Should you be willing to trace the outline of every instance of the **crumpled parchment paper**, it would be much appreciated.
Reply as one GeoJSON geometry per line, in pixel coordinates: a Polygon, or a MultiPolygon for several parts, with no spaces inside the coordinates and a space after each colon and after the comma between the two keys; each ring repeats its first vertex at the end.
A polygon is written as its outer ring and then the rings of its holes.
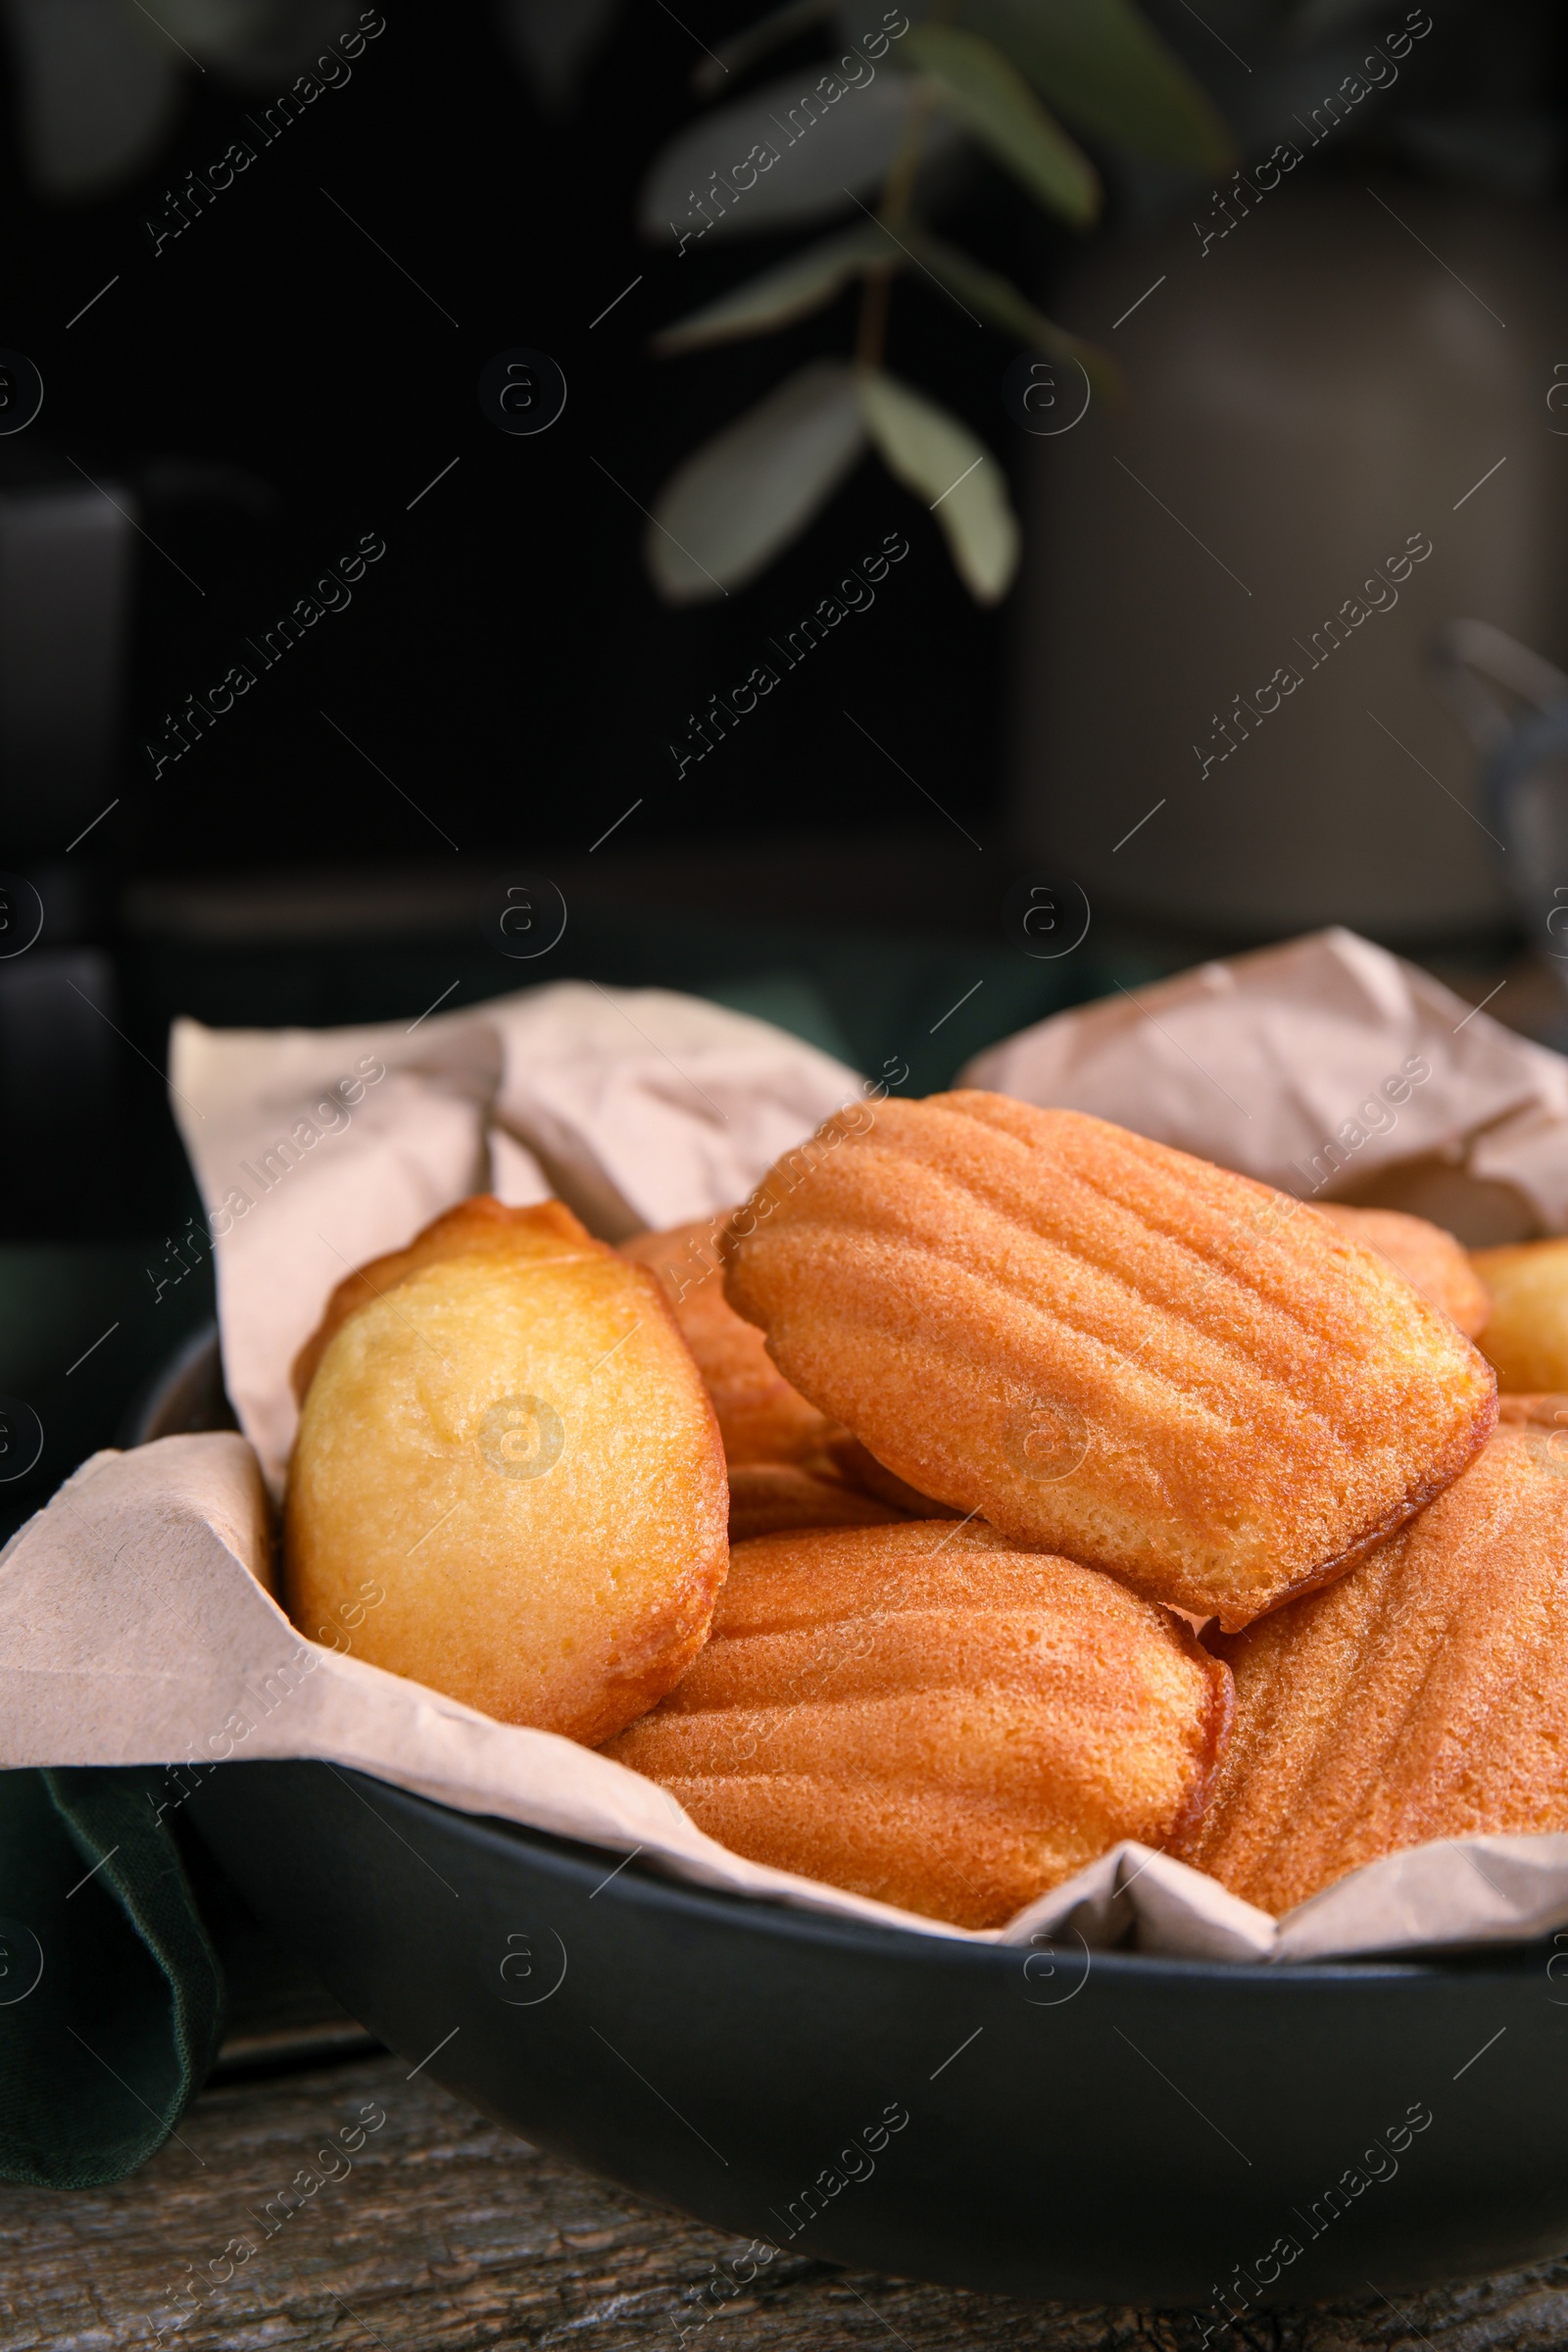
{"type": "MultiPolygon", "coordinates": [[[[348,1622],[302,1637],[272,1598],[270,1513],[294,1430],[287,1367],[340,1275],[476,1188],[521,1202],[557,1191],[606,1239],[723,1211],[837,1105],[877,1088],[768,1025],[679,996],[562,983],[416,1024],[318,1032],[213,1032],[182,1021],[174,1034],[171,1090],[215,1232],[225,1373],[245,1433],[175,1438],[87,1462],[0,1554],[0,1764],[146,1764],[150,1805],[177,1806],[201,1773],[227,1759],[310,1755],[361,1770],[443,1803],[642,1856],[704,1886],[942,1936],[967,1933],[743,1860],[710,1838],[651,1781],[559,1737],[502,1723],[357,1658],[348,1622]]],[[[1094,1111],[1312,1198],[1311,1166],[1337,1135],[1344,1159],[1320,1189],[1343,1194],[1351,1171],[1441,1152],[1463,1171],[1512,1187],[1546,1230],[1568,1229],[1568,1067],[1365,941],[1334,931],[1058,1016],[980,1056],[966,1081],[1094,1111]]],[[[1447,1840],[1370,1864],[1276,1922],[1197,1871],[1134,1843],[1123,1844],[981,1940],[1088,1947],[1113,1941],[1185,1957],[1274,1961],[1534,1938],[1568,1924],[1568,1835],[1447,1840]]]]}

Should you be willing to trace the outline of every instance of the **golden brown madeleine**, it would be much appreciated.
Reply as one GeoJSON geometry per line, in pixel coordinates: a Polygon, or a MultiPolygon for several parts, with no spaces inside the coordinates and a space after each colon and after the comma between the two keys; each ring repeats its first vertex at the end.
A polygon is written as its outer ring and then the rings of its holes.
{"type": "Polygon", "coordinates": [[[1317,1207],[1352,1240],[1385,1255],[1433,1305],[1449,1315],[1467,1337],[1475,1340],[1485,1328],[1491,1309],[1490,1298],[1464,1248],[1452,1234],[1424,1218],[1396,1210],[1321,1202],[1317,1207]]]}
{"type": "Polygon", "coordinates": [[[807,1462],[746,1462],[729,1468],[729,1539],[732,1545],[760,1536],[839,1526],[871,1526],[904,1521],[910,1514],[845,1480],[825,1454],[807,1462]]]}
{"type": "Polygon", "coordinates": [[[607,1752],[670,1788],[703,1830],[744,1856],[968,1928],[994,1927],[1124,1838],[1162,1845],[1199,1809],[1229,1721],[1229,1676],[1175,1617],[1096,1571],[1049,1554],[1016,1552],[983,1524],[922,1523],[767,1538],[738,1546],[707,1648],[668,1699],[610,1744],[607,1752]]]}
{"type": "Polygon", "coordinates": [[[621,1243],[621,1251],[649,1268],[662,1283],[712,1398],[724,1443],[730,1485],[730,1542],[770,1533],[831,1525],[872,1525],[902,1517],[942,1515],[949,1507],[917,1493],[881,1465],[859,1442],[812,1406],[785,1380],[769,1356],[762,1332],[735,1312],[724,1296],[720,1239],[726,1219],[716,1217],[621,1243]]]}
{"type": "Polygon", "coordinates": [[[780,1371],[908,1485],[961,1509],[977,1509],[1013,1539],[1119,1572],[1153,1597],[1237,1625],[1332,1576],[1443,1489],[1474,1455],[1495,1420],[1494,1381],[1477,1350],[1386,1262],[1273,1190],[1083,1114],[1042,1110],[994,1094],[966,1092],[848,1109],[776,1166],[730,1226],[727,1296],[763,1330],[780,1371]]]}
{"type": "Polygon", "coordinates": [[[597,1743],[668,1690],[701,1646],[725,1570],[727,1495],[717,1424],[696,1367],[654,1277],[589,1237],[555,1203],[519,1211],[477,1200],[436,1221],[387,1279],[387,1260],[368,1270],[370,1295],[336,1323],[306,1395],[285,1502],[285,1595],[294,1622],[314,1637],[348,1606],[355,1653],[500,1717],[597,1743]],[[366,1610],[368,1588],[384,1595],[366,1610]]]}
{"type": "Polygon", "coordinates": [[[1237,1719],[1204,1815],[1181,1846],[1181,1855],[1258,1906],[1279,1914],[1361,1865],[1427,1840],[1482,1834],[1568,1831],[1568,1447],[1539,1429],[1499,1429],[1481,1456],[1441,1497],[1342,1581],[1215,1644],[1235,1672],[1237,1719]]]}
{"type": "Polygon", "coordinates": [[[1491,1310],[1481,1343],[1497,1375],[1499,1390],[1521,1393],[1568,1390],[1568,1239],[1552,1239],[1473,1251],[1471,1263],[1489,1293],[1491,1310]]]}
{"type": "Polygon", "coordinates": [[[917,1518],[961,1517],[961,1512],[919,1492],[885,1467],[849,1432],[830,1425],[831,1433],[825,1441],[824,1453],[841,1475],[867,1494],[893,1505],[900,1513],[917,1518]]]}
{"type": "Polygon", "coordinates": [[[297,1354],[290,1373],[295,1401],[302,1405],[323,1352],[338,1329],[355,1312],[372,1302],[421,1267],[457,1255],[494,1254],[509,1261],[530,1255],[560,1259],[575,1251],[591,1255],[603,1250],[564,1202],[554,1200],[522,1208],[510,1207],[488,1194],[468,1197],[430,1222],[404,1248],[371,1260],[344,1277],[331,1293],[318,1328],[297,1354]]]}
{"type": "Polygon", "coordinates": [[[724,1220],[718,1217],[637,1237],[620,1245],[622,1253],[652,1270],[663,1289],[715,1405],[728,1465],[799,1462],[819,1450],[833,1426],[786,1381],[768,1355],[761,1333],[736,1313],[724,1297],[722,1260],[717,1242],[724,1220]]]}

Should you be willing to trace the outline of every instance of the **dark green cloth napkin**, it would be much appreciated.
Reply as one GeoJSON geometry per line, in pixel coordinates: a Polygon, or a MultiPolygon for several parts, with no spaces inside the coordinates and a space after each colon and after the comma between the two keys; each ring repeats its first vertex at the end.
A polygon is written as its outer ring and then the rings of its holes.
{"type": "Polygon", "coordinates": [[[58,2188],[102,2186],[134,2172],[167,2138],[206,2078],[223,2029],[224,1988],[221,1972],[199,1916],[174,1839],[146,1791],[161,1776],[147,1769],[58,1769],[0,1772],[0,2178],[58,2188]]]}

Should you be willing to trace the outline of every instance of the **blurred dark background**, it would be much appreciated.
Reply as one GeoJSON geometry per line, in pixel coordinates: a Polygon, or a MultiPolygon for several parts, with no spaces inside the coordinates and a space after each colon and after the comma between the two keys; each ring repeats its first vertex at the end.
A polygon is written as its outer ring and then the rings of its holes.
{"type": "MultiPolygon", "coordinates": [[[[0,872],[13,947],[0,952],[0,1390],[30,1402],[49,1433],[45,1458],[0,1493],[0,1531],[114,1427],[128,1396],[212,1302],[206,1267],[150,1305],[168,1238],[198,1205],[165,1103],[162,1061],[176,1012],[223,1025],[397,1018],[565,975],[689,988],[770,1013],[863,1067],[903,1054],[920,1087],[942,1085],[981,1044],[1064,1005],[1312,922],[1345,918],[1423,958],[1475,999],[1511,974],[1500,1013],[1550,1037],[1563,1025],[1475,745],[1425,681],[1428,624],[1478,614],[1554,663],[1568,659],[1557,515],[1568,444],[1552,394],[1562,284],[1562,12],[1531,0],[1439,5],[1387,91],[1369,91],[1319,143],[1307,125],[1371,43],[1425,13],[1338,1],[1153,0],[1147,13],[1220,106],[1247,172],[1293,136],[1302,162],[1267,198],[1097,150],[1108,204],[1088,241],[1050,223],[997,169],[971,160],[942,186],[942,229],[1114,354],[1128,401],[1057,442],[1021,431],[1000,390],[1021,345],[906,272],[893,305],[887,364],[960,415],[1009,472],[1027,542],[1019,585],[986,609],[959,584],[923,501],[867,459],[780,560],[728,599],[672,611],[643,566],[644,513],[678,463],[808,357],[850,348],[854,291],[778,335],[660,361],[651,332],[799,245],[799,233],[674,249],[637,237],[636,197],[653,158],[700,110],[692,73],[757,11],[721,0],[435,5],[393,0],[344,81],[265,145],[255,123],[358,6],[7,0],[0,13],[5,272],[0,345],[41,372],[42,412],[0,441],[0,872]],[[1198,798],[1190,745],[1387,553],[1384,511],[1436,539],[1430,597],[1338,656],[1348,717],[1314,685],[1317,736],[1275,728],[1230,800],[1198,798]],[[891,531],[910,555],[751,723],[678,777],[669,743],[891,531]],[[569,386],[560,422],[533,438],[497,432],[475,396],[484,363],[517,345],[550,353],[569,386]],[[539,966],[506,963],[481,931],[506,878],[547,874],[571,909],[563,945],[539,966]],[[1095,921],[1070,957],[1032,959],[1003,916],[1007,892],[1028,875],[1090,889],[1095,921]],[[246,648],[368,536],[386,549],[273,667],[246,648]],[[172,721],[242,661],[258,683],[172,757],[172,721]],[[1509,507],[1459,499],[1496,448],[1509,507]],[[1363,779],[1365,706],[1398,742],[1363,779]],[[210,170],[240,137],[257,159],[220,191],[210,170]],[[1245,468],[1245,490],[1215,477],[1215,450],[1245,468]],[[1157,804],[1130,857],[1115,836],[1157,804]],[[1376,855],[1344,828],[1382,822],[1376,855]]],[[[769,74],[821,53],[821,26],[775,53],[769,74]]]]}
{"type": "MultiPolygon", "coordinates": [[[[859,691],[866,725],[919,751],[978,814],[995,810],[1001,783],[1004,615],[981,613],[957,583],[913,497],[866,465],[812,531],[750,591],[694,614],[662,607],[639,560],[646,507],[682,455],[778,380],[781,343],[769,337],[680,361],[650,356],[651,331],[795,243],[799,233],[674,255],[637,240],[634,199],[652,155],[696,109],[689,82],[703,50],[650,0],[624,7],[585,70],[572,106],[546,107],[488,5],[453,12],[408,0],[355,64],[352,83],[325,94],[154,260],[145,220],[163,221],[188,169],[203,173],[269,97],[183,68],[180,111],[146,170],[96,201],[41,202],[10,141],[7,339],[36,361],[48,387],[43,415],[14,445],[33,470],[140,487],[158,509],[135,555],[136,650],[117,780],[124,795],[91,858],[112,874],[428,865],[487,856],[526,845],[581,853],[642,794],[630,844],[922,821],[917,795],[844,727],[838,707],[859,691]],[[803,678],[760,747],[674,777],[666,743],[889,529],[913,535],[913,557],[859,630],[853,680],[803,678]],[[211,680],[368,530],[389,547],[355,594],[190,760],[153,785],[141,744],[211,680]],[[544,348],[565,370],[568,404],[548,436],[509,439],[481,416],[474,386],[491,354],[515,344],[544,348]],[[322,705],[443,828],[402,802],[318,716],[322,705]],[[121,281],[68,333],[66,319],[118,270],[121,281]],[[324,186],[418,285],[333,209],[324,186]],[[408,503],[454,458],[462,463],[409,514],[408,503]],[[590,322],[637,276],[643,280],[590,332],[590,322]]],[[[1007,339],[956,340],[944,298],[919,288],[895,306],[892,357],[990,421],[1007,339]]],[[[999,220],[1024,277],[1048,266],[1052,235],[999,175],[984,173],[964,204],[999,220]]],[[[789,359],[844,346],[853,294],[788,335],[789,359]]],[[[710,40],[752,12],[698,0],[689,21],[710,40]]],[[[44,853],[65,844],[9,808],[44,853]]]]}

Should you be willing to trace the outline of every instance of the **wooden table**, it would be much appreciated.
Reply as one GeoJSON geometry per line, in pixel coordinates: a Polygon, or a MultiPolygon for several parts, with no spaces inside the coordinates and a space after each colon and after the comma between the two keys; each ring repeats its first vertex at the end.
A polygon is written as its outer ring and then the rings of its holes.
{"type": "MultiPolygon", "coordinates": [[[[783,2254],[754,2290],[716,2302],[711,2284],[745,2242],[688,2222],[517,2140],[378,2048],[320,2064],[322,2048],[352,2046],[352,2029],[329,2019],[299,2034],[292,2062],[261,2076],[243,2069],[278,2063],[281,2034],[245,2029],[228,2046],[227,2073],[205,2091],[169,2144],[140,2174],[111,2189],[64,2194],[0,2186],[0,2346],[9,2352],[104,2352],[166,2343],[200,2351],[465,2352],[489,2346],[591,2347],[591,2352],[863,2352],[875,2347],[1054,2348],[1057,2352],[1198,2352],[1203,2328],[1192,2315],[1024,2304],[838,2269],[783,2254]],[[369,2110],[385,2118],[337,2175],[287,2220],[266,2210],[323,2144],[369,2110]],[[255,2246],[227,2283],[192,2302],[175,2300],[197,2271],[237,2259],[236,2239],[255,2246]]],[[[1568,2261],[1394,2307],[1367,2300],[1257,2317],[1212,2342],[1231,2352],[1557,2352],[1568,2340],[1568,2261]]]]}

